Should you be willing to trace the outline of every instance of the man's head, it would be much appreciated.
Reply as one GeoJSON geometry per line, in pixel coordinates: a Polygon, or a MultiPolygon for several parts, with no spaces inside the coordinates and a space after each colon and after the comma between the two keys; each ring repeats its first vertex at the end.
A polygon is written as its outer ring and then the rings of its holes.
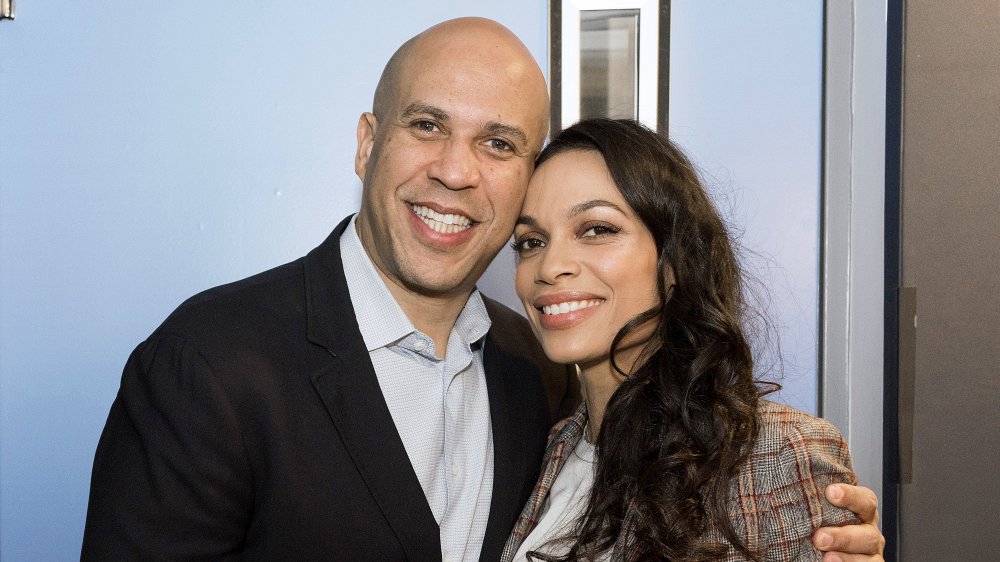
{"type": "Polygon", "coordinates": [[[354,166],[363,183],[362,205],[358,219],[359,235],[376,266],[387,279],[407,291],[431,296],[459,296],[468,293],[511,234],[533,166],[548,130],[548,101],[544,78],[532,55],[514,34],[495,22],[477,18],[462,18],[438,24],[405,43],[390,59],[376,89],[372,113],[362,114],[358,126],[358,149],[354,166]]]}

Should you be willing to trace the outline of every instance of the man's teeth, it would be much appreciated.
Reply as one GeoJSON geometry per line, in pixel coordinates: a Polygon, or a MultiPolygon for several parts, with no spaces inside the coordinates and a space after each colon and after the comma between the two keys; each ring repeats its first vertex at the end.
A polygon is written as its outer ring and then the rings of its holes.
{"type": "Polygon", "coordinates": [[[563,314],[590,307],[595,306],[601,303],[601,299],[593,299],[591,300],[569,301],[556,304],[548,305],[542,307],[542,313],[545,315],[554,315],[563,314]]]}
{"type": "Polygon", "coordinates": [[[413,205],[411,207],[416,214],[432,229],[440,233],[456,233],[467,229],[471,227],[471,220],[467,217],[457,214],[441,214],[428,207],[413,205]]]}

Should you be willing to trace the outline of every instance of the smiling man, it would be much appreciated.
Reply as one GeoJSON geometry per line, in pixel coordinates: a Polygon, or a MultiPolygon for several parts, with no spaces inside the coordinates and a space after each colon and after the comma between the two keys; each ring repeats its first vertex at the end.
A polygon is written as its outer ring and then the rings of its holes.
{"type": "MultiPolygon", "coordinates": [[[[256,276],[197,295],[180,306],[130,357],[96,453],[82,559],[180,559],[495,560],[536,480],[549,424],[579,404],[578,382],[563,369],[546,360],[522,317],[479,294],[475,283],[512,232],[534,162],[547,132],[547,95],[543,76],[528,50],[508,29],[488,20],[465,18],[438,24],[404,44],[389,61],[377,88],[372,111],[359,119],[356,170],[363,183],[361,212],[344,220],[320,246],[301,259],[256,276]]],[[[870,526],[831,530],[835,545],[862,551],[879,534],[870,526]]],[[[842,504],[863,504],[870,496],[849,487],[842,504]]]]}
{"type": "Polygon", "coordinates": [[[364,186],[356,227],[364,247],[393,296],[419,329],[425,329],[442,351],[458,312],[465,306],[481,274],[510,237],[536,157],[548,132],[548,101],[545,79],[530,53],[508,30],[486,21],[465,20],[443,24],[408,42],[392,57],[376,91],[372,113],[364,113],[359,120],[356,170],[364,186]]]}

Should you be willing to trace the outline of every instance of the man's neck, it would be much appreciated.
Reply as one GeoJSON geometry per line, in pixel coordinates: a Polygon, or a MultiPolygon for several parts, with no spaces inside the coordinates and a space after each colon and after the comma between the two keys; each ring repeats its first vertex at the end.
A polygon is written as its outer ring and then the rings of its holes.
{"type": "Polygon", "coordinates": [[[473,290],[452,295],[432,296],[417,293],[387,278],[380,270],[380,276],[393,297],[416,329],[431,338],[434,342],[434,348],[438,357],[445,358],[450,334],[455,325],[458,317],[468,301],[473,290]]]}

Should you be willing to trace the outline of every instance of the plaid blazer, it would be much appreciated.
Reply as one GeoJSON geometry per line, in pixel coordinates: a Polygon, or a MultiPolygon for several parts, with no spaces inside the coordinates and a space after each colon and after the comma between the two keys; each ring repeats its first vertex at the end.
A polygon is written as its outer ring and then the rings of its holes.
{"type": "MultiPolygon", "coordinates": [[[[823,491],[827,485],[835,483],[856,484],[847,445],[836,428],[826,421],[777,403],[761,399],[759,407],[760,430],[753,451],[729,484],[728,513],[736,532],[752,550],[761,554],[765,561],[807,560],[821,561],[823,555],[811,545],[811,535],[818,527],[860,523],[852,512],[832,506],[826,501],[823,491]]],[[[586,403],[579,407],[574,415],[559,422],[552,428],[538,481],[505,546],[501,561],[510,562],[522,543],[540,519],[547,496],[561,469],[583,435],[587,422],[586,403]]],[[[610,561],[624,560],[623,551],[627,537],[623,537],[609,555],[610,561]]],[[[747,559],[732,545],[720,560],[731,562],[747,559]]],[[[718,529],[709,529],[703,539],[715,543],[728,544],[718,529]]]]}

